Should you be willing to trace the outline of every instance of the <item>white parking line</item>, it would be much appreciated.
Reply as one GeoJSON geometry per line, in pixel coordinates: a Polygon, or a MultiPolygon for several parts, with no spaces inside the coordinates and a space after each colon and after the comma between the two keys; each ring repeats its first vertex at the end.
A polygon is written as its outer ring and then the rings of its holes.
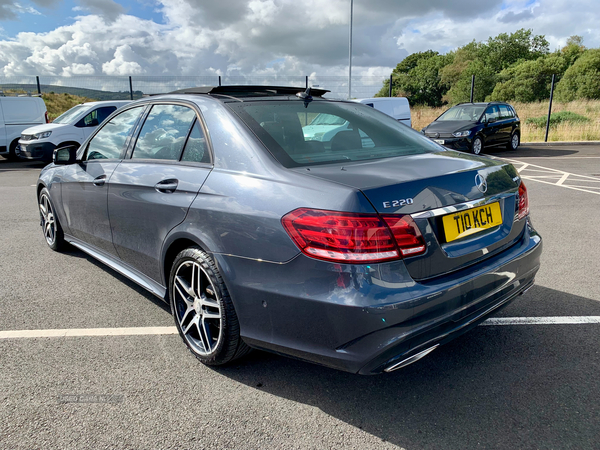
{"type": "MultiPolygon", "coordinates": [[[[179,334],[175,326],[168,326],[166,327],[141,327],[119,328],[98,328],[76,329],[57,329],[35,330],[12,330],[0,331],[0,339],[46,338],[59,337],[113,336],[154,335],[170,335],[179,334]]],[[[521,325],[550,325],[573,324],[600,324],[600,316],[560,316],[558,317],[513,317],[491,318],[484,321],[479,325],[486,326],[521,325]]]]}
{"type": "MultiPolygon", "coordinates": [[[[600,156],[572,156],[558,157],[552,156],[552,160],[563,159],[600,159],[600,156]]],[[[548,158],[547,156],[542,156],[536,157],[532,156],[528,156],[527,159],[542,159],[544,160],[548,158]]]]}
{"type": "Polygon", "coordinates": [[[600,323],[600,316],[560,316],[556,317],[512,317],[492,318],[488,319],[481,323],[482,326],[513,325],[545,325],[568,324],[593,324],[600,323]]]}
{"type": "Polygon", "coordinates": [[[92,336],[119,336],[142,335],[166,335],[178,333],[176,327],[172,326],[166,327],[141,327],[119,328],[104,328],[70,329],[23,330],[14,330],[0,331],[0,339],[34,338],[47,337],[69,337],[92,336]]]}
{"type": "Polygon", "coordinates": [[[600,183],[600,177],[575,174],[556,169],[535,165],[521,161],[509,158],[505,159],[515,165],[522,179],[534,181],[542,183],[584,192],[600,195],[600,192],[596,191],[599,185],[588,185],[584,183],[600,183]],[[545,175],[538,175],[541,173],[545,173],[545,175]]]}

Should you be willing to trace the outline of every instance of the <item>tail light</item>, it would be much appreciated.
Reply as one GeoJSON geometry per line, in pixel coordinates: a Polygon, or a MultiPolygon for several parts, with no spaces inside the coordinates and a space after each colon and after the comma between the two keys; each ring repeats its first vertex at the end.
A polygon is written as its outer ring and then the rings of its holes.
{"type": "Polygon", "coordinates": [[[426,250],[426,246],[418,228],[410,216],[380,216],[376,214],[360,214],[303,208],[299,208],[285,215],[282,219],[283,226],[294,242],[304,254],[321,260],[351,263],[370,263],[387,261],[420,254],[426,250]]]}
{"type": "Polygon", "coordinates": [[[46,110],[45,115],[45,122],[48,123],[50,122],[49,119],[48,113],[46,110]]]}
{"type": "Polygon", "coordinates": [[[518,190],[518,212],[517,219],[521,219],[525,217],[529,214],[529,206],[528,195],[527,190],[524,183],[521,180],[518,190]]]}

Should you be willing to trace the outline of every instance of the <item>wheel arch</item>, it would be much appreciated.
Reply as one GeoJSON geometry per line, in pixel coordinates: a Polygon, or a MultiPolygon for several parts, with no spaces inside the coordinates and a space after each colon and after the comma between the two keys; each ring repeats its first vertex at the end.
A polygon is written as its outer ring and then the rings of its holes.
{"type": "Polygon", "coordinates": [[[38,181],[36,188],[36,199],[40,200],[39,199],[42,189],[47,188],[47,187],[44,182],[40,181],[38,181]]]}
{"type": "Polygon", "coordinates": [[[186,232],[175,232],[168,236],[163,245],[163,248],[161,254],[161,273],[163,277],[163,283],[167,288],[168,293],[168,285],[171,268],[176,256],[183,250],[190,247],[198,247],[207,253],[211,253],[205,243],[196,236],[186,232]]]}

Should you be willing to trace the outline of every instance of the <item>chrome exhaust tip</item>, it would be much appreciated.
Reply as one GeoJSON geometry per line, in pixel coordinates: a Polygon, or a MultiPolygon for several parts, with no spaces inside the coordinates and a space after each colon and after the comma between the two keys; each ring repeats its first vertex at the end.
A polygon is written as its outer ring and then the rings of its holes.
{"type": "Polygon", "coordinates": [[[403,360],[392,365],[384,369],[385,372],[391,372],[398,369],[405,367],[421,359],[430,353],[437,348],[440,344],[437,344],[420,352],[403,360]]]}

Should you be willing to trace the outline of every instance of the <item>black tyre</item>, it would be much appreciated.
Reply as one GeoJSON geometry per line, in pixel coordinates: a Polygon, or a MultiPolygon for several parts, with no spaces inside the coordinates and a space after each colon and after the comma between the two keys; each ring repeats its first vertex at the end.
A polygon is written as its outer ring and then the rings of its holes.
{"type": "Polygon", "coordinates": [[[49,191],[44,187],[40,192],[38,200],[42,229],[46,242],[51,249],[57,251],[61,251],[66,245],[62,228],[56,215],[54,206],[50,198],[49,191]]]}
{"type": "Polygon", "coordinates": [[[519,133],[514,132],[511,136],[510,140],[507,144],[507,149],[510,150],[517,150],[518,147],[520,143],[520,137],[519,133]]]}
{"type": "Polygon", "coordinates": [[[482,139],[478,136],[476,136],[473,140],[471,147],[471,149],[472,153],[478,155],[482,152],[483,148],[483,143],[482,139]]]}
{"type": "Polygon", "coordinates": [[[224,282],[215,264],[207,254],[198,248],[192,247],[178,253],[172,266],[169,279],[169,294],[171,310],[180,335],[191,352],[203,363],[209,365],[223,365],[246,354],[250,349],[241,339],[238,319],[232,302],[224,282]]]}
{"type": "Polygon", "coordinates": [[[9,148],[9,152],[7,158],[12,161],[18,160],[19,159],[16,154],[16,149],[18,145],[18,140],[14,140],[10,145],[9,148]]]}

